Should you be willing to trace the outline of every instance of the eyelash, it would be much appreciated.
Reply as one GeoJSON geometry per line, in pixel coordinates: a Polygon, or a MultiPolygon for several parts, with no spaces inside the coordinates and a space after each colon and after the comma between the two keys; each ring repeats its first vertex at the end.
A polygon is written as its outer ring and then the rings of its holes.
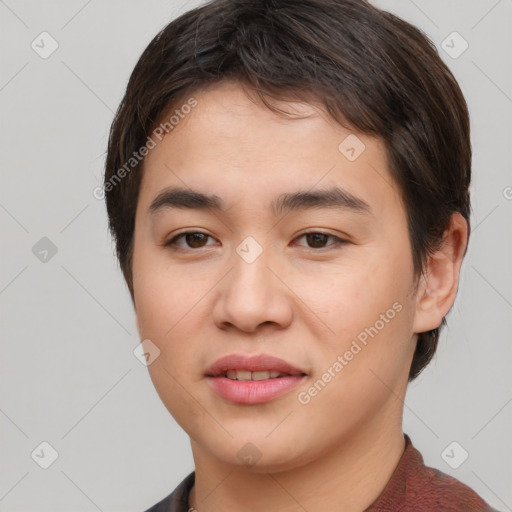
{"type": "MultiPolygon", "coordinates": [[[[164,244],[164,246],[169,247],[174,251],[198,251],[204,247],[196,248],[187,248],[179,247],[175,245],[177,241],[187,235],[194,234],[201,234],[206,236],[210,238],[214,238],[212,236],[202,232],[198,231],[187,231],[179,234],[174,237],[164,244]]],[[[305,247],[317,252],[319,252],[330,247],[343,245],[349,243],[348,241],[333,235],[319,231],[308,231],[298,235],[297,238],[301,238],[307,235],[316,234],[324,235],[335,240],[335,243],[326,246],[321,248],[305,247]]]]}

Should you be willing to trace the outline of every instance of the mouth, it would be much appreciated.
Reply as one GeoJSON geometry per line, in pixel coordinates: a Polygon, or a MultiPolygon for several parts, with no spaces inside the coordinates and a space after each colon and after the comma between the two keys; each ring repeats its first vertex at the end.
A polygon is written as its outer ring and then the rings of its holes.
{"type": "MultiPolygon", "coordinates": [[[[232,380],[247,381],[261,381],[263,380],[281,378],[290,376],[291,374],[281,372],[274,370],[251,371],[245,370],[240,370],[232,369],[222,373],[220,376],[225,377],[232,380]]],[[[306,375],[304,372],[299,375],[306,375]]]]}
{"type": "Polygon", "coordinates": [[[258,404],[268,402],[282,396],[290,391],[306,378],[308,374],[303,370],[283,360],[270,355],[248,356],[240,354],[233,354],[219,359],[212,365],[208,369],[205,373],[206,380],[214,391],[221,397],[230,402],[240,404],[258,404]]]}
{"type": "Polygon", "coordinates": [[[217,359],[206,371],[205,375],[209,377],[218,377],[222,376],[233,379],[242,380],[262,380],[270,378],[279,378],[280,376],[301,375],[307,375],[306,371],[301,369],[282,359],[269,355],[265,354],[249,356],[242,354],[231,354],[217,359]]]}

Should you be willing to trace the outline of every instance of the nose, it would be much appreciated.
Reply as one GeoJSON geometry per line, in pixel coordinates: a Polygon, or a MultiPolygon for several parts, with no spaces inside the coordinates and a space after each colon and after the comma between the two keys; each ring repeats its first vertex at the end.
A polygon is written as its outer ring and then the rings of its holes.
{"type": "Polygon", "coordinates": [[[232,268],[219,284],[213,315],[214,323],[223,330],[236,329],[249,333],[255,332],[264,324],[272,324],[276,328],[285,328],[291,323],[293,315],[293,305],[292,293],[286,284],[285,271],[264,251],[253,261],[245,259],[236,252],[231,260],[232,268]]]}

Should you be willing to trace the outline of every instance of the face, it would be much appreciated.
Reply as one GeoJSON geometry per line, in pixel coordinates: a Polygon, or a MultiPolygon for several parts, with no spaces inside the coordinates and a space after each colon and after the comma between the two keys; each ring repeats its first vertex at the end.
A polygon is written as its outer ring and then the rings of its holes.
{"type": "Polygon", "coordinates": [[[141,340],[150,339],[157,357],[148,367],[154,386],[171,414],[191,438],[193,449],[224,464],[242,465],[247,454],[260,458],[253,471],[290,468],[311,461],[361,434],[402,419],[396,393],[403,393],[413,353],[415,303],[412,258],[404,207],[387,167],[384,145],[377,139],[339,126],[313,105],[293,103],[279,105],[294,116],[282,117],[249,98],[237,83],[222,83],[193,95],[198,103],[146,157],[136,217],[133,262],[134,301],[141,340]]]}

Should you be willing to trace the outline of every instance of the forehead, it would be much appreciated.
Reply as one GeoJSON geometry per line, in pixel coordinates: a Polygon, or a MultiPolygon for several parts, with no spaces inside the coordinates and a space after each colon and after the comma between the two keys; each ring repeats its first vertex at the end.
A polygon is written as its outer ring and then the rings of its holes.
{"type": "MultiPolygon", "coordinates": [[[[333,120],[317,105],[297,102],[272,102],[288,115],[278,115],[246,92],[239,84],[227,82],[218,84],[191,95],[197,104],[185,114],[174,118],[173,128],[149,153],[145,158],[140,200],[148,210],[158,193],[167,187],[179,187],[219,197],[225,210],[243,204],[247,207],[261,208],[266,205],[275,209],[276,197],[296,190],[315,190],[340,188],[368,203],[375,212],[389,210],[392,206],[401,207],[398,189],[388,170],[385,147],[381,140],[340,125],[333,120]]],[[[180,110],[180,105],[174,105],[171,114],[180,110]]]]}

